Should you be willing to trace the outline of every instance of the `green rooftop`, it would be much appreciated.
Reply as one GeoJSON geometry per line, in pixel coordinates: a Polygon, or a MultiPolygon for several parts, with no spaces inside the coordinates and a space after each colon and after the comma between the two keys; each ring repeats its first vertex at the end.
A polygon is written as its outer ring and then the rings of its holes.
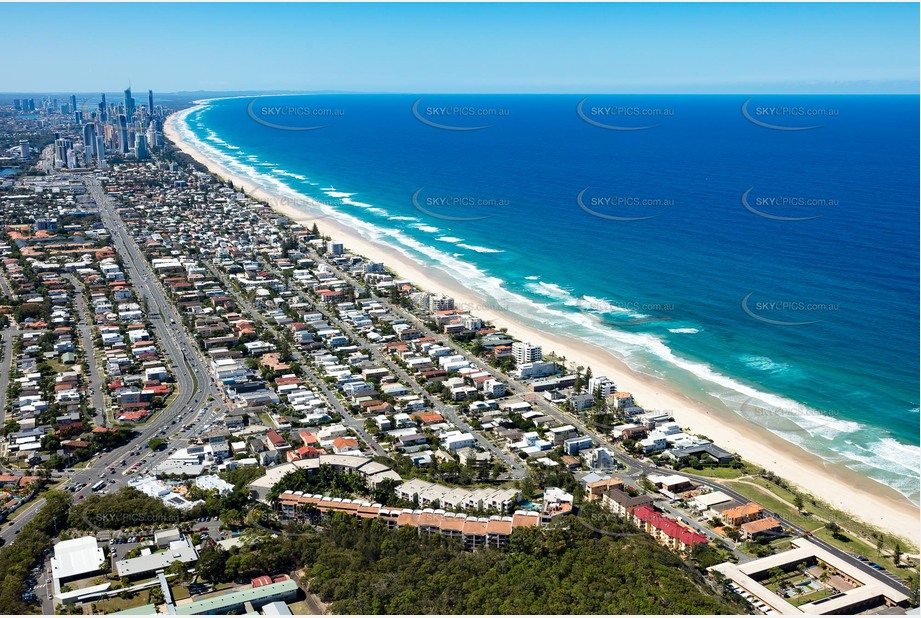
{"type": "Polygon", "coordinates": [[[254,588],[247,589],[187,604],[175,606],[175,615],[224,614],[226,609],[249,602],[256,603],[264,601],[268,603],[274,600],[279,600],[285,596],[296,594],[298,587],[294,580],[289,579],[284,581],[254,588]]]}

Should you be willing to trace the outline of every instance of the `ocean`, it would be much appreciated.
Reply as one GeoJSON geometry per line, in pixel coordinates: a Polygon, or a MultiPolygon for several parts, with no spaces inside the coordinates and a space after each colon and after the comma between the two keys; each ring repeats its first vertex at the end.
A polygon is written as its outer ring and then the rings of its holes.
{"type": "Polygon", "coordinates": [[[705,405],[723,406],[828,461],[845,465],[919,502],[919,278],[918,97],[908,96],[795,96],[339,95],[329,94],[213,100],[187,117],[182,132],[221,164],[275,192],[312,217],[336,216],[368,239],[384,243],[474,289],[491,304],[538,328],[600,344],[639,372],[664,378],[705,405]]]}

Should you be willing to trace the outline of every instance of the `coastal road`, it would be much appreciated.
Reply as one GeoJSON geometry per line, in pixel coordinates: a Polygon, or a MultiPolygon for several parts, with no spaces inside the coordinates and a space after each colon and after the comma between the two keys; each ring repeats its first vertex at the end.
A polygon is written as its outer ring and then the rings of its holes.
{"type": "MultiPolygon", "coordinates": [[[[842,550],[811,534],[806,530],[787,520],[777,513],[773,513],[774,517],[780,521],[783,525],[813,543],[865,573],[885,580],[892,586],[906,595],[911,595],[910,591],[901,581],[889,576],[886,572],[877,571],[858,559],[852,554],[842,550]]],[[[722,491],[740,503],[745,504],[752,501],[730,487],[716,482],[710,478],[682,472],[680,474],[699,484],[708,487],[716,491],[722,491]]],[[[673,469],[661,468],[649,463],[632,457],[618,450],[616,454],[618,458],[630,463],[638,475],[645,476],[652,474],[666,475],[675,473],[673,469]]]]}
{"type": "MultiPolygon", "coordinates": [[[[898,580],[872,568],[849,553],[833,546],[820,538],[810,535],[802,528],[776,514],[773,515],[785,526],[865,573],[887,580],[891,585],[905,594],[910,594],[908,588],[898,580]]],[[[578,418],[563,411],[538,396],[533,396],[529,401],[542,411],[562,423],[571,424],[585,435],[591,436],[596,444],[609,444],[607,439],[588,427],[578,418]]],[[[653,474],[667,475],[676,472],[671,469],[661,468],[630,456],[619,449],[614,448],[615,458],[624,466],[631,477],[638,477],[653,474]]],[[[531,394],[526,385],[500,372],[462,348],[456,348],[467,360],[480,369],[507,383],[519,394],[531,394]]],[[[371,294],[372,299],[407,319],[427,336],[441,337],[425,326],[421,319],[400,307],[395,306],[388,300],[371,294]]],[[[751,501],[736,491],[707,477],[683,473],[681,474],[699,484],[725,493],[743,504],[751,501]]],[[[355,285],[356,281],[351,276],[332,264],[327,263],[340,278],[355,285]]],[[[318,254],[314,253],[315,259],[322,259],[318,254]]]]}

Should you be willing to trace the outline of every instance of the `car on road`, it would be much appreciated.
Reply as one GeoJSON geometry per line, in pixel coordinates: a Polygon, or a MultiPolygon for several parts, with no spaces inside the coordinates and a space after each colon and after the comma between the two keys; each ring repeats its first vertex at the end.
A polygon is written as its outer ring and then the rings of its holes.
{"type": "Polygon", "coordinates": [[[82,500],[83,496],[83,494],[78,494],[77,499],[78,500],[82,500]]]}

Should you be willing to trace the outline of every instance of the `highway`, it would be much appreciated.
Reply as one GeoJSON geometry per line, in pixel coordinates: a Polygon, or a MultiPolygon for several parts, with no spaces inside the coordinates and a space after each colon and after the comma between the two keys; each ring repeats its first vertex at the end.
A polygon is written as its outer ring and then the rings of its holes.
{"type": "MultiPolygon", "coordinates": [[[[159,345],[170,365],[178,387],[178,394],[172,402],[136,428],[138,435],[128,444],[106,453],[99,453],[83,468],[77,468],[56,477],[62,480],[61,486],[80,484],[92,485],[102,478],[116,480],[108,486],[109,493],[129,483],[130,477],[121,474],[109,475],[106,471],[111,467],[121,470],[120,461],[136,450],[142,453],[150,439],[158,436],[161,430],[167,431],[166,437],[180,424],[171,425],[172,420],[190,414],[187,409],[198,410],[204,406],[209,396],[215,397],[209,415],[225,407],[220,393],[209,376],[205,362],[183,327],[175,309],[168,301],[136,244],[125,229],[111,202],[93,177],[83,174],[82,179],[99,207],[100,218],[112,235],[113,242],[125,264],[126,274],[139,296],[148,302],[148,313],[159,345]],[[159,319],[151,313],[160,313],[159,319]]],[[[15,519],[0,531],[0,537],[8,544],[13,543],[19,528],[44,506],[44,499],[39,497],[21,508],[15,515],[15,519]]],[[[85,496],[92,492],[87,487],[75,493],[85,496]]],[[[157,457],[165,457],[168,453],[162,452],[157,457]]],[[[138,454],[137,459],[143,458],[147,454],[138,454]]]]}

